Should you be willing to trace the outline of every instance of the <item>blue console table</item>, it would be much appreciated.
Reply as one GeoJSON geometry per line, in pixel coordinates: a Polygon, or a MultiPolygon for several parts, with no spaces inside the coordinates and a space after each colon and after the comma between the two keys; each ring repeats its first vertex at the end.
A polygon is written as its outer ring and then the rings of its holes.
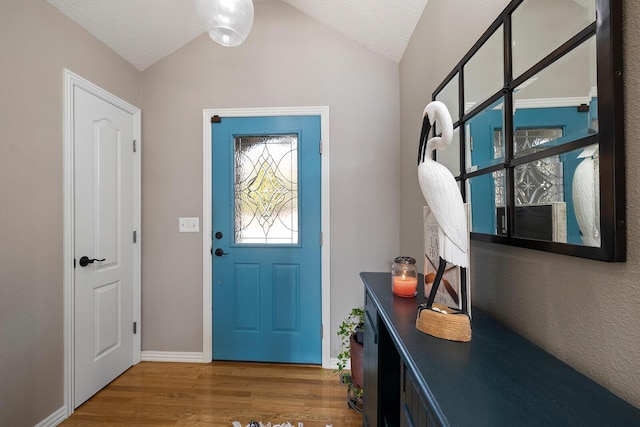
{"type": "Polygon", "coordinates": [[[569,426],[640,426],[640,410],[621,399],[558,359],[478,310],[473,310],[471,343],[448,342],[425,334],[415,328],[417,306],[424,301],[421,276],[417,298],[401,298],[391,294],[390,273],[360,273],[365,286],[364,403],[364,422],[365,426],[569,426]]]}

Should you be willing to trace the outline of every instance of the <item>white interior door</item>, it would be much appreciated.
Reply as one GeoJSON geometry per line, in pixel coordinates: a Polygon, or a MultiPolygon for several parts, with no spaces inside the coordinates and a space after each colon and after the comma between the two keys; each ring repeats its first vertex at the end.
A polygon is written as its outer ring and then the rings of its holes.
{"type": "Polygon", "coordinates": [[[127,369],[134,363],[134,208],[134,165],[133,136],[135,124],[132,114],[76,86],[73,93],[74,213],[74,255],[75,261],[74,276],[74,409],[127,369]]]}

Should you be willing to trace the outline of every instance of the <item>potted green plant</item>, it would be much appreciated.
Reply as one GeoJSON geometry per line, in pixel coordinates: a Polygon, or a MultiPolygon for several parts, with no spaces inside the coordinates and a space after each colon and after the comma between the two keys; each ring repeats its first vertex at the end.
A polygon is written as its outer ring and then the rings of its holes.
{"type": "Polygon", "coordinates": [[[349,314],[339,326],[338,333],[340,340],[340,352],[338,355],[338,372],[340,373],[341,381],[348,385],[348,402],[350,407],[360,411],[363,392],[363,377],[364,373],[363,360],[364,355],[363,350],[364,310],[360,308],[353,308],[349,314]],[[344,371],[349,361],[351,366],[351,373],[347,375],[344,371]]]}

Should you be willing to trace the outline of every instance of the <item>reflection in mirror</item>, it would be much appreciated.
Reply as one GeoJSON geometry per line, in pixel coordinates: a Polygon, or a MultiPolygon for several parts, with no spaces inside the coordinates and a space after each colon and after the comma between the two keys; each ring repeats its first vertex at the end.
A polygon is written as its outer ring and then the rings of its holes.
{"type": "Polygon", "coordinates": [[[512,39],[513,73],[514,78],[520,75],[590,24],[595,21],[596,0],[525,0],[515,11],[512,15],[512,39]]]}
{"type": "Polygon", "coordinates": [[[435,100],[443,102],[446,106],[451,116],[453,123],[456,123],[459,119],[459,103],[458,74],[456,73],[453,77],[445,86],[442,91],[437,94],[435,100]]]}
{"type": "Polygon", "coordinates": [[[500,198],[499,194],[505,188],[504,171],[500,171],[476,176],[467,180],[467,199],[470,203],[472,224],[471,231],[479,233],[505,235],[507,231],[507,226],[504,202],[504,197],[500,198]]]}
{"type": "Polygon", "coordinates": [[[514,187],[516,206],[514,228],[514,235],[518,237],[560,242],[566,242],[567,238],[564,171],[560,156],[552,156],[520,165],[515,168],[515,183],[514,187]]]}
{"type": "Polygon", "coordinates": [[[589,246],[599,247],[601,245],[600,230],[600,198],[599,165],[599,154],[598,145],[594,144],[585,148],[577,156],[580,161],[574,172],[572,184],[572,196],[575,212],[576,220],[581,234],[582,244],[589,246]]]}
{"type": "Polygon", "coordinates": [[[545,204],[535,204],[520,206],[516,206],[515,213],[514,236],[522,238],[533,239],[565,243],[567,242],[566,218],[566,205],[562,202],[553,202],[545,204]]]}
{"type": "Polygon", "coordinates": [[[464,66],[464,87],[465,107],[464,112],[467,113],[494,94],[501,90],[504,84],[503,59],[503,54],[504,50],[503,43],[503,31],[501,25],[495,32],[471,58],[464,66]]]}
{"type": "Polygon", "coordinates": [[[467,172],[471,172],[489,166],[503,162],[505,154],[502,135],[504,127],[503,122],[503,104],[502,99],[500,99],[489,106],[466,122],[466,139],[465,143],[466,155],[466,163],[467,172]]]}
{"type": "Polygon", "coordinates": [[[518,87],[514,92],[514,157],[520,157],[544,149],[564,144],[597,133],[596,54],[595,37],[592,37],[560,59],[518,87]],[[582,70],[578,74],[575,70],[582,70]]]}
{"type": "Polygon", "coordinates": [[[460,127],[454,129],[453,138],[451,144],[444,150],[436,150],[436,161],[443,165],[455,176],[460,175],[460,127]]]}
{"type": "Polygon", "coordinates": [[[460,135],[460,159],[455,163],[452,150],[440,157],[463,187],[463,194],[472,211],[472,238],[487,241],[606,261],[624,262],[626,258],[624,107],[622,40],[623,2],[615,0],[512,0],[466,55],[462,57],[433,96],[446,103],[457,119],[460,135]]]}
{"type": "Polygon", "coordinates": [[[515,170],[514,189],[516,205],[513,230],[516,237],[592,246],[600,246],[599,227],[600,218],[599,203],[599,182],[596,177],[599,172],[599,164],[597,144],[584,148],[544,158],[516,166],[515,170]]]}

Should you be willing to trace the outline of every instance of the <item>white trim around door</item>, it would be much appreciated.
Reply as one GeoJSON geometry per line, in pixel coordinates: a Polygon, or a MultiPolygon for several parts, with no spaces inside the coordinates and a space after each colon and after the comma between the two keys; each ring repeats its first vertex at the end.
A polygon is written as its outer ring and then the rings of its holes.
{"type": "Polygon", "coordinates": [[[133,226],[137,233],[137,240],[133,250],[134,273],[133,318],[138,326],[133,345],[133,364],[140,362],[141,340],[141,162],[141,110],[68,70],[64,69],[63,184],[63,264],[64,342],[64,405],[67,417],[74,412],[74,338],[75,334],[74,319],[75,314],[74,305],[74,233],[74,155],[73,114],[74,108],[73,99],[74,87],[78,87],[123,110],[133,116],[133,136],[136,141],[136,150],[138,155],[134,156],[133,187],[133,226]]]}
{"type": "Polygon", "coordinates": [[[322,290],[322,322],[323,328],[322,351],[322,366],[327,369],[331,368],[330,351],[330,339],[328,335],[330,324],[330,244],[329,149],[329,106],[324,106],[314,107],[258,108],[218,109],[203,109],[203,216],[202,220],[203,248],[203,363],[211,362],[212,358],[212,258],[211,254],[212,234],[212,205],[211,122],[211,118],[216,115],[223,117],[244,117],[302,115],[319,115],[321,119],[322,156],[321,177],[321,227],[323,236],[322,247],[322,278],[321,282],[322,290]]]}

